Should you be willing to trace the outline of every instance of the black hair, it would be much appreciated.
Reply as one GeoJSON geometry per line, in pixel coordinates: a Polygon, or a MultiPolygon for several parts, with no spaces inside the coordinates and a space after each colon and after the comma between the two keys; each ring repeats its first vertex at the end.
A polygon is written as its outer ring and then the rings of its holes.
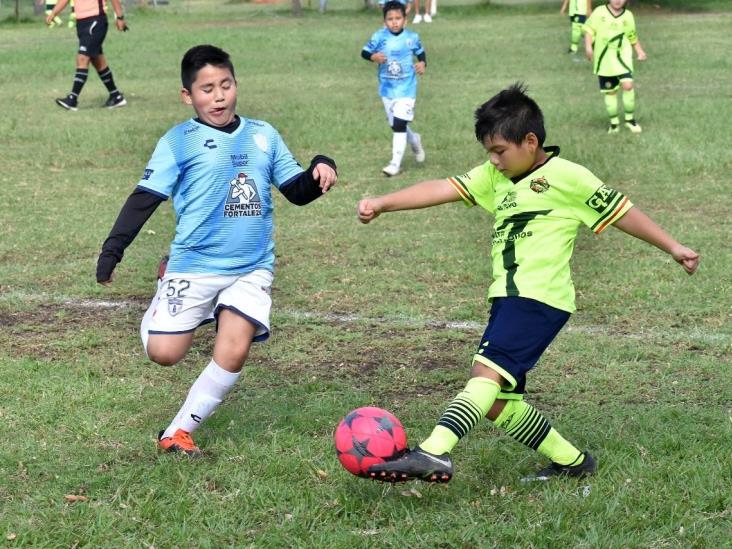
{"type": "Polygon", "coordinates": [[[198,71],[207,65],[228,69],[235,79],[234,68],[228,53],[218,47],[210,45],[199,45],[191,48],[185,53],[181,62],[181,79],[183,88],[190,91],[192,85],[196,78],[198,71]]]}
{"type": "Polygon", "coordinates": [[[522,82],[517,82],[508,88],[501,91],[479,107],[475,112],[475,134],[478,141],[483,144],[485,137],[501,137],[507,141],[517,144],[521,144],[528,133],[534,133],[539,141],[539,146],[543,145],[546,135],[543,115],[541,110],[535,101],[526,95],[526,87],[522,82]]]}
{"type": "Polygon", "coordinates": [[[383,9],[383,15],[385,19],[387,14],[390,11],[397,10],[401,12],[403,16],[406,16],[406,9],[404,4],[395,0],[390,0],[384,4],[383,9]]]}

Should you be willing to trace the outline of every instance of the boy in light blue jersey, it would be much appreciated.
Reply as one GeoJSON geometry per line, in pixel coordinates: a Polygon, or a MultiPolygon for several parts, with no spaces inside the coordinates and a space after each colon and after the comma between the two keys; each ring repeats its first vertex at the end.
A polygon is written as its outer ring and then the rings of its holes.
{"type": "MultiPolygon", "coordinates": [[[[410,14],[413,4],[413,0],[394,0],[405,6],[405,15],[410,14]]],[[[383,9],[388,0],[379,0],[378,3],[379,8],[383,11],[383,9]]]]}
{"type": "Polygon", "coordinates": [[[196,456],[202,454],[189,435],[218,407],[237,381],[253,341],[265,340],[269,335],[270,293],[274,269],[273,212],[272,186],[278,189],[292,204],[305,205],[329,190],[337,181],[335,162],[326,156],[315,156],[305,172],[293,157],[277,131],[266,122],[239,117],[235,112],[237,84],[229,54],[211,45],[193,47],[184,56],[181,67],[183,101],[192,106],[197,116],[172,128],[160,139],[139,183],[123,207],[99,257],[97,265],[97,282],[109,286],[116,265],[121,261],[124,251],[160,203],[172,197],[176,216],[176,232],[165,271],[160,276],[157,293],[142,320],[141,335],[148,358],[162,365],[174,365],[185,357],[192,344],[193,333],[200,325],[217,320],[217,330],[212,359],[193,385],[183,405],[169,426],[157,436],[162,450],[196,456]]]}
{"type": "Polygon", "coordinates": [[[388,1],[383,8],[385,27],[374,33],[361,52],[363,58],[378,64],[379,91],[386,111],[388,121],[393,130],[392,159],[382,170],[385,175],[392,176],[399,174],[407,143],[411,146],[417,162],[424,162],[425,156],[420,135],[410,129],[407,125],[413,120],[417,86],[417,76],[425,73],[426,55],[418,34],[405,29],[406,19],[406,11],[404,5],[396,1],[388,1]],[[417,56],[417,63],[413,63],[413,56],[417,56]]]}

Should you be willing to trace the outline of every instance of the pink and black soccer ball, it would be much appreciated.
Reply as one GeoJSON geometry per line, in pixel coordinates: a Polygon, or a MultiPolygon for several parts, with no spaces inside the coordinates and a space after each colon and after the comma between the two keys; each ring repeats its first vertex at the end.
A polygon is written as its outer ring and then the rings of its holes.
{"type": "Polygon", "coordinates": [[[405,431],[399,420],[392,413],[377,407],[362,407],[352,411],[340,422],[335,431],[334,438],[338,459],[345,469],[355,475],[362,477],[368,477],[367,471],[370,466],[382,463],[387,460],[396,458],[403,454],[407,447],[407,439],[405,431]]]}

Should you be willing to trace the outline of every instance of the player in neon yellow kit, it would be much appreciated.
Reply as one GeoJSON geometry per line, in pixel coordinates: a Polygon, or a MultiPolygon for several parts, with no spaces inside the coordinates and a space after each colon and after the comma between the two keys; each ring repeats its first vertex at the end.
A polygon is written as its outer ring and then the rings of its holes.
{"type": "Polygon", "coordinates": [[[516,440],[551,460],[550,465],[525,480],[544,480],[558,476],[579,477],[595,473],[597,463],[589,453],[580,451],[550,426],[542,414],[524,400],[526,376],[575,309],[574,288],[570,274],[570,260],[578,230],[583,224],[598,234],[611,225],[666,252],[691,275],[697,268],[700,255],[676,241],[631,203],[626,196],[604,184],[586,168],[558,157],[559,147],[544,147],[545,132],[541,110],[524,92],[522,85],[514,85],[493,97],[476,111],[475,134],[489,154],[489,161],[460,176],[422,182],[389,194],[359,201],[357,214],[362,223],[368,223],[384,212],[423,208],[461,200],[469,207],[478,205],[494,215],[492,254],[493,281],[487,293],[491,302],[490,320],[472,362],[471,378],[463,391],[454,398],[427,439],[397,459],[368,468],[373,479],[395,482],[418,479],[430,482],[448,482],[453,474],[451,452],[461,438],[485,417],[516,440]]]}
{"type": "Polygon", "coordinates": [[[560,14],[568,13],[571,25],[570,44],[568,53],[576,53],[578,50],[578,46],[582,33],[582,27],[586,20],[587,14],[592,11],[591,0],[564,0],[560,9],[560,14]]]}
{"type": "Polygon", "coordinates": [[[633,65],[632,50],[634,49],[639,61],[644,61],[647,57],[638,39],[633,14],[625,8],[627,0],[609,0],[607,4],[596,8],[584,24],[586,56],[593,62],[594,74],[598,75],[600,87],[604,97],[606,109],[610,120],[609,134],[618,133],[619,129],[618,104],[617,91],[621,86],[623,91],[623,103],[626,127],[633,133],[641,133],[641,128],[635,119],[635,91],[633,85],[633,65]]]}

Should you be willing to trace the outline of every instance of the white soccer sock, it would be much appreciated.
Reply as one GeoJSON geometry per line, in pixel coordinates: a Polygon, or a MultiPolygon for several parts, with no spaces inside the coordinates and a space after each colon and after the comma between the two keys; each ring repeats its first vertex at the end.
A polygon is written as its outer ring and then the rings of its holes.
{"type": "Polygon", "coordinates": [[[413,147],[420,144],[420,135],[416,132],[414,132],[408,125],[407,128],[407,141],[409,145],[413,147]]]}
{"type": "Polygon", "coordinates": [[[173,421],[164,432],[163,438],[172,436],[179,428],[191,434],[207,418],[213,413],[237,382],[241,372],[235,373],[227,372],[212,360],[211,361],[192,386],[184,403],[173,421]]]}
{"type": "Polygon", "coordinates": [[[392,159],[390,163],[400,167],[404,155],[407,143],[407,132],[393,132],[393,154],[392,159]]]}

